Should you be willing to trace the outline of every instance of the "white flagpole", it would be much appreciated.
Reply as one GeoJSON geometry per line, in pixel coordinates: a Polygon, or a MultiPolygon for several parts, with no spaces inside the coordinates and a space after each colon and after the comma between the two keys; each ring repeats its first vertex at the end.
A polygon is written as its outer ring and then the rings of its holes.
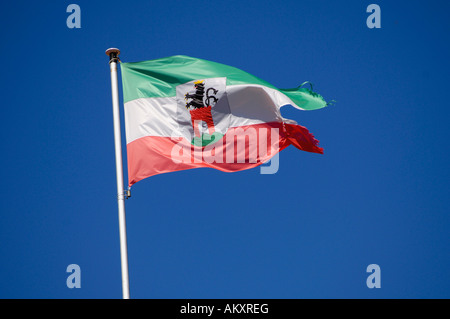
{"type": "Polygon", "coordinates": [[[122,289],[123,299],[130,299],[129,290],[128,261],[127,250],[126,222],[125,209],[125,194],[123,176],[123,165],[122,156],[121,137],[120,120],[119,97],[118,91],[117,68],[118,55],[120,54],[120,50],[115,48],[111,48],[105,51],[110,58],[111,83],[112,93],[112,100],[114,124],[115,155],[116,163],[117,191],[119,223],[120,241],[121,262],[122,278],[122,289]]]}

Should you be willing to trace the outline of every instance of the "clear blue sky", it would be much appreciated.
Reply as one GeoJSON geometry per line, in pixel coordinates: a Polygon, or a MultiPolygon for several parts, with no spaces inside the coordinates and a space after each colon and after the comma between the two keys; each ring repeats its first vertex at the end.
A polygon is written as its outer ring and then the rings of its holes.
{"type": "Polygon", "coordinates": [[[280,169],[276,175],[261,175],[258,168],[231,174],[203,168],[155,176],[134,184],[132,198],[126,202],[131,298],[450,298],[449,209],[449,57],[450,5],[448,1],[130,1],[76,1],[11,1],[2,5],[0,20],[2,72],[0,78],[2,114],[0,171],[4,197],[0,205],[0,298],[122,298],[109,61],[104,52],[108,47],[120,47],[122,61],[132,62],[183,54],[236,66],[281,88],[295,87],[308,79],[326,99],[338,101],[335,106],[305,113],[291,108],[282,109],[285,117],[297,120],[319,139],[325,155],[312,154],[290,147],[280,153],[280,169]],[[66,28],[66,7],[73,2],[81,6],[81,29],[66,28]],[[81,268],[81,289],[66,288],[66,266],[77,263],[81,268]],[[368,29],[366,8],[371,2],[381,6],[381,29],[368,29]],[[374,263],[381,267],[381,289],[368,289],[366,267],[374,263]]]}

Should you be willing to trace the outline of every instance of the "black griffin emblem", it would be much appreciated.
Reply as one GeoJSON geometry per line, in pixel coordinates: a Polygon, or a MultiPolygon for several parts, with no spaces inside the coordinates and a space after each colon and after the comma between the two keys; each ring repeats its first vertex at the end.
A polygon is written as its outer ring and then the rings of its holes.
{"type": "Polygon", "coordinates": [[[207,106],[211,106],[217,103],[218,100],[215,95],[219,92],[217,89],[211,87],[206,90],[206,96],[204,101],[205,91],[205,85],[204,81],[198,81],[194,82],[195,92],[194,94],[186,93],[185,96],[186,104],[186,108],[192,107],[195,109],[202,108],[207,106]]]}

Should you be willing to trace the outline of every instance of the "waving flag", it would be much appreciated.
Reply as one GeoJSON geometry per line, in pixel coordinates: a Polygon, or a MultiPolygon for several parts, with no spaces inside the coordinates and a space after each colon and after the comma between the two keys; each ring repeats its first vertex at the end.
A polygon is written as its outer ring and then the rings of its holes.
{"type": "Polygon", "coordinates": [[[227,172],[238,171],[254,167],[266,162],[278,152],[292,144],[299,149],[310,152],[323,153],[323,149],[318,146],[318,142],[308,130],[294,121],[282,117],[280,111],[281,106],[289,105],[302,110],[312,110],[324,107],[328,105],[321,96],[309,89],[300,87],[293,89],[280,89],[248,73],[233,67],[205,60],[184,56],[171,57],[141,62],[121,64],[125,110],[125,123],[127,146],[129,186],[145,178],[156,174],[201,167],[208,167],[227,172]]]}

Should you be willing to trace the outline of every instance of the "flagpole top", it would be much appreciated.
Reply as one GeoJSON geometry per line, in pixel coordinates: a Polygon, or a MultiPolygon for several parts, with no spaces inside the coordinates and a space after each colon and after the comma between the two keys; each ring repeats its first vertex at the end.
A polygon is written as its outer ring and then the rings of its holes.
{"type": "Polygon", "coordinates": [[[117,62],[119,54],[120,54],[120,50],[116,48],[108,48],[105,53],[110,57],[110,63],[113,62],[117,62]]]}

